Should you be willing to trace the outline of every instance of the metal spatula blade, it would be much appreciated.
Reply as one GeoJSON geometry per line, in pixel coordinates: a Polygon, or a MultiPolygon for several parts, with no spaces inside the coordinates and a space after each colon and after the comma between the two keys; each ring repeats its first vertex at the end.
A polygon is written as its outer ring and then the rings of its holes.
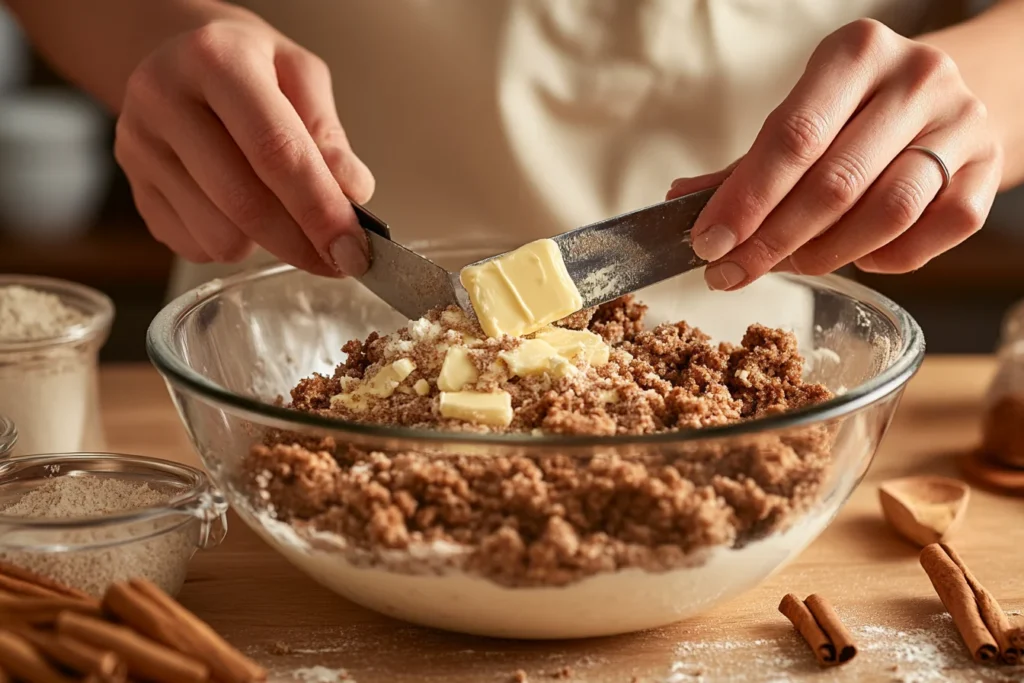
{"type": "Polygon", "coordinates": [[[389,226],[364,208],[353,202],[353,208],[368,238],[371,256],[370,268],[358,280],[375,294],[403,315],[412,320],[416,320],[433,308],[458,305],[470,310],[471,306],[467,295],[458,280],[458,276],[418,254],[391,240],[389,226]],[[457,294],[456,289],[461,290],[461,294],[457,294]]]}
{"type": "Polygon", "coordinates": [[[690,231],[704,207],[717,188],[709,188],[570,231],[552,238],[558,245],[568,271],[582,297],[585,308],[598,305],[707,264],[693,252],[690,231]]]}

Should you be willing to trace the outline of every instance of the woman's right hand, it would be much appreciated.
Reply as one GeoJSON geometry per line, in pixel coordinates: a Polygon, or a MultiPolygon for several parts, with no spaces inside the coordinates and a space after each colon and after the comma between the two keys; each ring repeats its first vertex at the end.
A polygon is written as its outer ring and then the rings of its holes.
{"type": "Polygon", "coordinates": [[[154,237],[188,260],[199,262],[236,262],[249,255],[255,243],[285,262],[320,275],[361,275],[368,266],[368,245],[346,196],[360,203],[368,200],[374,189],[374,177],[352,150],[336,113],[329,70],[321,59],[297,45],[257,17],[219,20],[169,40],[141,62],[130,78],[116,132],[115,155],[130,181],[136,204],[154,237]]]}

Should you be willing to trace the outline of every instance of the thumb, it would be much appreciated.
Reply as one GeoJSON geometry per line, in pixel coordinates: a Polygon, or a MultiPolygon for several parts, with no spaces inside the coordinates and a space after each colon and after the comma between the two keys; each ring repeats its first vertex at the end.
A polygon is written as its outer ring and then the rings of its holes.
{"type": "Polygon", "coordinates": [[[669,190],[666,195],[666,201],[678,198],[701,190],[710,188],[720,184],[728,177],[739,162],[739,159],[722,170],[711,173],[693,177],[688,177],[678,178],[673,181],[669,190]]]}
{"type": "Polygon", "coordinates": [[[344,193],[358,203],[366,203],[372,195],[375,187],[375,180],[368,167],[353,151],[339,119],[333,94],[331,75],[328,67],[320,58],[295,45],[281,50],[275,59],[279,86],[282,92],[295,108],[321,153],[326,164],[344,193]]]}

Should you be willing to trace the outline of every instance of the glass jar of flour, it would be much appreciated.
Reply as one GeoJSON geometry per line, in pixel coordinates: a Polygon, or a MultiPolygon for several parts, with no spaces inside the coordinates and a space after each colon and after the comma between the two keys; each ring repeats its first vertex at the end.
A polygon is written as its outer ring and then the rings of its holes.
{"type": "Polygon", "coordinates": [[[111,300],[96,290],[67,281],[31,276],[0,276],[0,414],[6,415],[17,426],[18,436],[13,455],[104,450],[105,440],[100,419],[98,377],[98,354],[109,333],[114,313],[111,300]]]}

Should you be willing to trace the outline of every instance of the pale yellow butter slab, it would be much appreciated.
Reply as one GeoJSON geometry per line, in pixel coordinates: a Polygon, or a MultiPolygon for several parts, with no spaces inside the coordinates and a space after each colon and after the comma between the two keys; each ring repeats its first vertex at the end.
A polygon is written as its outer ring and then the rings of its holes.
{"type": "Polygon", "coordinates": [[[467,291],[482,328],[492,339],[506,335],[517,337],[529,334],[582,308],[582,297],[568,273],[557,244],[548,238],[529,243],[510,253],[478,265],[462,269],[460,279],[467,291]]]}
{"type": "Polygon", "coordinates": [[[510,394],[504,391],[488,392],[461,391],[457,392],[441,392],[439,402],[439,407],[442,417],[491,426],[507,427],[512,422],[513,414],[510,394]]]}

